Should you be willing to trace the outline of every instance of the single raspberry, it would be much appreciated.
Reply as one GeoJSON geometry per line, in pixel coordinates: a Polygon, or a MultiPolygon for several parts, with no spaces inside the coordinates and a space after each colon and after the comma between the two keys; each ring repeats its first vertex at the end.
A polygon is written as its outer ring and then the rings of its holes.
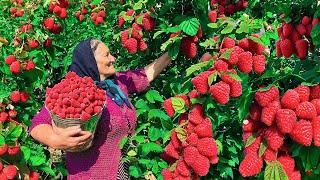
{"type": "Polygon", "coordinates": [[[312,21],[312,25],[314,26],[320,22],[319,18],[313,18],[312,21]]]}
{"type": "MultiPolygon", "coordinates": [[[[9,117],[14,118],[16,117],[17,113],[17,111],[13,109],[14,110],[9,110],[8,113],[9,117]]],[[[4,111],[3,113],[5,113],[4,111]]]]}
{"type": "Polygon", "coordinates": [[[305,36],[309,38],[310,38],[312,27],[311,23],[310,25],[309,23],[306,27],[306,32],[305,36]]]}
{"type": "Polygon", "coordinates": [[[263,166],[263,162],[262,158],[261,158],[256,155],[252,154],[248,154],[248,156],[247,154],[241,163],[240,162],[239,170],[240,174],[244,177],[247,177],[254,176],[261,172],[262,166],[263,166]]]}
{"type": "Polygon", "coordinates": [[[288,155],[283,155],[285,156],[280,156],[277,160],[282,166],[283,169],[286,173],[289,178],[292,173],[293,173],[295,166],[295,162],[293,158],[288,155]]]}
{"type": "Polygon", "coordinates": [[[54,26],[55,22],[54,23],[54,18],[52,17],[48,17],[50,18],[45,19],[43,22],[44,27],[49,30],[52,30],[54,26]]]}
{"type": "Polygon", "coordinates": [[[233,48],[235,45],[235,40],[231,38],[227,37],[225,37],[222,43],[222,48],[233,48]]]}
{"type": "Polygon", "coordinates": [[[320,99],[314,99],[310,102],[315,106],[317,113],[317,115],[320,115],[320,99]]]}
{"type": "Polygon", "coordinates": [[[193,90],[191,91],[190,91],[188,95],[190,99],[194,98],[198,98],[199,96],[199,94],[197,90],[193,90]]]}
{"type": "Polygon", "coordinates": [[[278,109],[276,116],[276,120],[277,126],[279,129],[283,134],[291,132],[295,123],[296,123],[297,119],[296,115],[294,111],[290,109],[280,109],[279,111],[278,109]]]}
{"type": "Polygon", "coordinates": [[[197,32],[196,37],[200,39],[201,37],[202,39],[203,33],[201,26],[202,25],[200,25],[197,32]]]}
{"type": "Polygon", "coordinates": [[[317,118],[313,118],[311,122],[312,122],[313,132],[314,145],[318,147],[320,146],[320,116],[315,117],[317,118]]]}
{"type": "Polygon", "coordinates": [[[294,89],[299,95],[300,100],[301,102],[308,101],[309,101],[310,92],[310,88],[308,86],[300,85],[294,89]]]}
{"type": "Polygon", "coordinates": [[[215,23],[217,20],[217,12],[214,10],[213,10],[209,12],[208,15],[209,19],[211,23],[215,23]]]}
{"type": "Polygon", "coordinates": [[[29,47],[33,49],[34,48],[40,47],[39,46],[39,42],[36,40],[28,40],[28,43],[29,47]]]}
{"type": "Polygon", "coordinates": [[[301,180],[301,176],[300,171],[296,171],[292,172],[290,178],[289,176],[289,180],[301,180]]]}
{"type": "Polygon", "coordinates": [[[137,40],[133,38],[129,38],[126,42],[125,40],[124,46],[128,51],[130,54],[135,54],[137,52],[138,44],[137,40]]]}
{"type": "Polygon", "coordinates": [[[59,24],[54,24],[53,29],[50,31],[55,34],[59,34],[60,33],[62,29],[61,30],[61,25],[59,24]]]}
{"type": "Polygon", "coordinates": [[[258,104],[263,107],[267,106],[267,105],[273,101],[278,99],[279,97],[279,91],[277,87],[273,86],[269,89],[270,90],[264,91],[258,90],[255,94],[255,99],[258,104]]]}
{"type": "Polygon", "coordinates": [[[6,175],[8,179],[14,179],[16,177],[17,171],[16,167],[13,165],[8,165],[2,170],[5,175],[6,175]]]}
{"type": "Polygon", "coordinates": [[[281,40],[280,40],[276,42],[276,55],[278,58],[282,56],[281,45],[281,40]]]}
{"type": "Polygon", "coordinates": [[[216,102],[223,105],[228,103],[230,98],[230,86],[226,83],[222,81],[219,82],[215,84],[210,87],[210,92],[213,99],[215,99],[216,102]]]}
{"type": "Polygon", "coordinates": [[[7,121],[9,116],[8,113],[4,112],[1,112],[0,115],[0,121],[1,123],[7,121]]]}
{"type": "Polygon", "coordinates": [[[12,156],[13,156],[19,153],[20,151],[20,145],[18,145],[14,146],[8,147],[8,154],[12,156]]]}
{"type": "Polygon", "coordinates": [[[139,50],[141,51],[145,51],[148,47],[147,43],[143,40],[139,41],[139,50]]]}
{"type": "Polygon", "coordinates": [[[308,53],[308,42],[306,40],[302,39],[299,40],[295,42],[295,46],[297,53],[297,57],[302,60],[305,59],[308,53]]]}
{"type": "Polygon", "coordinates": [[[302,39],[302,37],[298,32],[298,31],[294,29],[291,34],[289,38],[290,39],[292,43],[294,43],[302,39]]]}
{"type": "Polygon", "coordinates": [[[19,102],[20,100],[20,92],[18,91],[13,91],[10,96],[10,100],[15,103],[19,102]]]}
{"type": "Polygon", "coordinates": [[[0,155],[4,155],[6,152],[7,154],[8,146],[9,145],[5,144],[1,146],[0,149],[0,155]]]}
{"type": "Polygon", "coordinates": [[[103,10],[101,10],[98,12],[98,16],[103,17],[103,18],[106,17],[106,12],[103,10]]]}
{"type": "Polygon", "coordinates": [[[281,51],[284,57],[286,58],[290,58],[293,53],[294,49],[294,45],[292,43],[289,39],[285,39],[281,41],[280,45],[281,51]]]}
{"type": "Polygon", "coordinates": [[[250,114],[250,118],[254,121],[259,121],[261,117],[261,112],[262,110],[260,106],[256,103],[255,103],[251,105],[249,109],[250,114]]]}
{"type": "Polygon", "coordinates": [[[52,39],[51,38],[47,38],[44,43],[43,42],[44,47],[48,48],[52,46],[52,39]]]}
{"type": "Polygon", "coordinates": [[[153,19],[151,18],[143,18],[142,23],[143,28],[147,31],[150,31],[154,29],[155,24],[153,19]]]}
{"type": "Polygon", "coordinates": [[[166,154],[173,158],[179,159],[179,155],[177,150],[175,148],[172,142],[171,142],[166,146],[165,150],[166,154]]]}
{"type": "Polygon", "coordinates": [[[61,8],[61,12],[60,12],[59,16],[61,19],[65,19],[67,16],[67,9],[65,8],[61,8]]]}
{"type": "Polygon", "coordinates": [[[320,85],[315,85],[317,86],[312,86],[310,90],[310,98],[311,100],[320,98],[320,85]]]}
{"type": "MultiPolygon", "coordinates": [[[[259,43],[254,42],[254,41],[251,40],[249,41],[250,43],[249,51],[254,54],[258,55],[262,55],[265,49],[265,46],[259,43]]],[[[260,38],[258,35],[257,38],[260,38]]],[[[254,35],[255,34],[251,35],[254,36],[254,35]]]]}
{"type": "Polygon", "coordinates": [[[217,156],[218,152],[218,148],[216,143],[214,139],[212,138],[203,138],[198,140],[197,148],[200,154],[205,156],[208,157],[217,156]]]}
{"type": "Polygon", "coordinates": [[[13,72],[11,73],[16,74],[20,73],[21,69],[21,66],[20,61],[14,61],[10,66],[10,72],[13,72]]]}
{"type": "Polygon", "coordinates": [[[313,135],[313,130],[312,125],[310,121],[308,121],[301,119],[300,121],[296,122],[291,133],[290,134],[291,138],[298,143],[305,146],[310,146],[312,141],[313,135]]]}
{"type": "Polygon", "coordinates": [[[119,28],[122,27],[125,22],[125,20],[123,16],[118,16],[118,26],[119,28]]]}
{"type": "Polygon", "coordinates": [[[177,169],[182,176],[187,176],[187,177],[191,175],[189,168],[184,160],[179,160],[177,163],[176,169],[177,169]]]}
{"type": "Polygon", "coordinates": [[[40,174],[38,172],[32,171],[29,173],[29,179],[32,180],[39,180],[40,178],[40,174]]]}
{"type": "Polygon", "coordinates": [[[220,73],[220,77],[222,80],[223,81],[228,84],[230,85],[236,81],[238,81],[232,77],[231,78],[231,74],[233,74],[237,75],[237,71],[234,69],[230,69],[228,70],[220,73]]]}
{"type": "Polygon", "coordinates": [[[205,176],[209,172],[210,164],[209,159],[206,157],[200,154],[199,154],[193,158],[197,158],[196,159],[191,166],[193,169],[195,173],[196,174],[200,176],[205,176]]]}
{"type": "Polygon", "coordinates": [[[250,43],[248,38],[245,38],[243,39],[238,42],[238,46],[247,51],[247,49],[248,51],[250,47],[250,43]]]}
{"type": "Polygon", "coordinates": [[[304,25],[302,24],[300,24],[296,26],[296,29],[300,35],[305,35],[306,33],[306,29],[304,25]]]}
{"type": "Polygon", "coordinates": [[[215,60],[214,66],[215,70],[219,71],[220,73],[222,71],[223,72],[228,70],[228,65],[229,67],[228,63],[227,63],[224,61],[220,59],[216,61],[215,60]]]}
{"type": "Polygon", "coordinates": [[[126,31],[123,31],[120,33],[122,46],[125,47],[125,43],[129,38],[129,30],[124,30],[126,31]]]}
{"type": "Polygon", "coordinates": [[[311,18],[307,16],[304,16],[301,21],[301,24],[306,25],[310,24],[311,22],[311,18]]]}
{"type": "Polygon", "coordinates": [[[306,119],[311,119],[317,116],[317,111],[314,105],[310,102],[303,102],[299,104],[296,109],[296,113],[299,118],[306,119]]]}
{"type": "Polygon", "coordinates": [[[142,32],[134,29],[132,31],[131,37],[135,38],[137,41],[141,41],[142,39],[142,32]]]}
{"type": "Polygon", "coordinates": [[[171,141],[175,149],[178,149],[181,145],[181,143],[177,136],[177,134],[175,130],[173,130],[171,134],[171,141]]]}
{"type": "Polygon", "coordinates": [[[186,140],[189,145],[193,146],[197,146],[198,142],[198,135],[196,133],[192,133],[190,134],[189,134],[186,140]]]}
{"type": "MultiPolygon", "coordinates": [[[[237,46],[234,46],[232,49],[232,51],[230,55],[229,59],[226,59],[228,63],[232,65],[236,65],[238,62],[238,58],[239,54],[243,53],[244,51],[241,47],[237,46]]],[[[220,49],[222,50],[218,53],[222,54],[230,48],[223,48],[225,49],[220,49]]]]}
{"type": "Polygon", "coordinates": [[[236,98],[234,97],[238,97],[242,95],[242,86],[241,81],[234,81],[234,82],[230,84],[230,96],[236,98]]]}
{"type": "Polygon", "coordinates": [[[168,100],[167,98],[164,102],[164,105],[163,105],[166,112],[169,117],[173,117],[175,112],[172,104],[172,100],[170,97],[168,100]]]}
{"type": "Polygon", "coordinates": [[[161,173],[162,175],[164,180],[171,180],[172,178],[172,174],[169,169],[163,169],[161,173]]]}
{"type": "Polygon", "coordinates": [[[28,100],[30,96],[27,92],[20,92],[20,98],[21,102],[23,102],[24,104],[24,102],[28,101],[28,100]]]}
{"type": "Polygon", "coordinates": [[[198,148],[191,146],[189,146],[185,148],[183,154],[183,158],[188,165],[191,166],[192,166],[192,164],[196,161],[198,160],[196,158],[199,154],[200,156],[200,154],[197,149],[198,148]]]}
{"type": "Polygon", "coordinates": [[[254,56],[252,57],[253,61],[253,70],[258,74],[260,74],[264,72],[266,67],[266,59],[264,55],[256,55],[258,56],[254,56]]]}
{"type": "Polygon", "coordinates": [[[260,122],[254,121],[251,119],[247,119],[243,121],[242,126],[242,130],[245,132],[252,132],[256,131],[262,127],[260,126],[262,126],[260,122]]]}
{"type": "Polygon", "coordinates": [[[191,59],[195,57],[197,53],[197,47],[195,43],[189,39],[187,38],[183,38],[181,42],[180,49],[182,52],[184,54],[189,58],[191,59]]]}
{"type": "Polygon", "coordinates": [[[246,142],[251,135],[252,137],[253,133],[251,132],[243,132],[242,139],[245,144],[246,142]]]}
{"type": "Polygon", "coordinates": [[[209,160],[210,164],[217,164],[219,160],[218,156],[212,156],[208,158],[210,159],[209,160]]]}
{"type": "Polygon", "coordinates": [[[269,148],[267,148],[264,153],[263,156],[264,160],[269,162],[271,161],[275,161],[277,158],[277,152],[269,148]]]}
{"type": "Polygon", "coordinates": [[[212,127],[212,123],[211,123],[210,119],[207,119],[202,122],[202,123],[198,125],[194,128],[194,132],[198,135],[199,138],[212,137],[213,137],[212,127]]]}
{"type": "Polygon", "coordinates": [[[5,62],[7,65],[11,65],[12,63],[16,61],[16,59],[14,55],[10,55],[5,58],[5,62]]]}
{"type": "Polygon", "coordinates": [[[213,73],[215,72],[213,71],[206,71],[204,72],[203,72],[198,75],[191,80],[191,82],[195,88],[199,93],[204,94],[208,91],[209,87],[208,82],[208,77],[213,73]]]}
{"type": "Polygon", "coordinates": [[[205,118],[205,115],[204,117],[202,106],[200,104],[196,104],[189,113],[188,116],[188,120],[194,124],[197,125],[201,123],[205,118]]]}
{"type": "Polygon", "coordinates": [[[265,107],[262,109],[261,116],[261,121],[268,126],[271,126],[275,120],[277,111],[282,108],[281,107],[280,102],[277,100],[269,104],[265,107]]]}
{"type": "MultiPolygon", "coordinates": [[[[90,119],[91,117],[91,115],[84,111],[81,113],[81,117],[80,117],[82,121],[86,121],[90,119]]],[[[61,118],[63,119],[62,116],[61,118]]]]}
{"type": "Polygon", "coordinates": [[[135,11],[131,9],[127,10],[126,14],[127,16],[131,16],[135,14],[135,11]]]}
{"type": "Polygon", "coordinates": [[[267,128],[264,134],[264,137],[267,143],[269,148],[276,151],[283,145],[284,141],[284,136],[279,130],[276,126],[271,126],[267,128]]]}
{"type": "Polygon", "coordinates": [[[33,61],[31,60],[27,61],[27,63],[25,69],[27,71],[33,70],[35,67],[35,65],[33,61]]]}
{"type": "Polygon", "coordinates": [[[240,71],[244,73],[249,73],[251,72],[253,67],[253,63],[252,54],[249,52],[244,52],[238,55],[238,61],[237,65],[240,71]]]}
{"type": "Polygon", "coordinates": [[[289,23],[284,23],[283,27],[282,25],[283,31],[283,35],[285,38],[289,37],[293,30],[293,25],[289,23]]]}
{"type": "Polygon", "coordinates": [[[244,154],[246,155],[250,154],[255,155],[257,155],[260,147],[260,145],[262,141],[262,136],[257,136],[253,142],[253,143],[248,146],[244,148],[244,154]]]}
{"type": "Polygon", "coordinates": [[[289,89],[291,90],[286,91],[281,99],[281,104],[284,108],[293,109],[293,110],[296,109],[300,102],[299,94],[294,90],[293,90],[289,89]]]}

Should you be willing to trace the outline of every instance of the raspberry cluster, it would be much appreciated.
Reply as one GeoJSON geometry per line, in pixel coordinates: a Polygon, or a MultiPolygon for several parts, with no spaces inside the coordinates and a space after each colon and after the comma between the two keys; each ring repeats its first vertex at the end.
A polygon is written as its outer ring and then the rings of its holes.
{"type": "MultiPolygon", "coordinates": [[[[105,16],[106,18],[106,12],[103,10],[99,10],[101,11],[93,12],[91,14],[91,18],[95,25],[97,26],[103,23],[104,21],[105,16]]],[[[79,19],[80,21],[80,17],[79,15],[79,19]]]]}
{"type": "Polygon", "coordinates": [[[21,70],[30,71],[34,69],[35,67],[35,65],[33,61],[32,60],[28,60],[23,62],[21,60],[17,60],[14,55],[10,55],[5,58],[5,63],[10,66],[10,72],[14,74],[18,74],[21,73],[21,70]]]}
{"type": "Polygon", "coordinates": [[[17,91],[13,91],[10,96],[10,100],[14,103],[22,102],[23,103],[27,101],[28,101],[28,100],[30,96],[27,92],[21,91],[23,92],[17,91]]]}
{"type": "MultiPolygon", "coordinates": [[[[123,47],[127,49],[130,54],[135,54],[138,50],[143,51],[145,51],[148,47],[147,43],[143,40],[143,30],[146,31],[150,31],[154,30],[155,26],[155,24],[154,20],[150,15],[149,13],[142,13],[134,17],[135,20],[132,24],[131,27],[121,32],[121,42],[123,47]]],[[[119,18],[118,27],[122,27],[125,22],[124,17],[122,16],[126,16],[133,17],[135,13],[135,11],[133,10],[129,10],[123,15],[120,15],[119,18]]]]}
{"type": "Polygon", "coordinates": [[[15,179],[15,178],[17,174],[17,168],[13,165],[10,164],[5,167],[4,167],[2,163],[0,161],[0,179],[5,180],[10,180],[15,179]]]}
{"type": "Polygon", "coordinates": [[[31,24],[24,24],[26,25],[22,25],[20,29],[21,32],[26,33],[28,31],[33,30],[33,25],[31,24]]]}
{"type": "Polygon", "coordinates": [[[208,15],[211,22],[215,22],[217,17],[217,16],[222,17],[225,15],[231,15],[238,11],[244,10],[244,9],[248,7],[248,1],[246,0],[240,0],[236,2],[238,3],[232,3],[231,1],[227,0],[211,0],[210,3],[212,11],[210,11],[208,15]]]}
{"type": "MultiPolygon", "coordinates": [[[[181,52],[190,59],[194,58],[197,54],[197,44],[200,38],[202,38],[203,34],[202,33],[202,29],[200,26],[197,33],[195,36],[189,36],[183,37],[181,41],[180,48],[181,52]]],[[[181,34],[181,31],[176,32],[178,33],[174,33],[170,35],[170,38],[172,38],[181,34]]]]}
{"type": "Polygon", "coordinates": [[[313,140],[315,146],[320,146],[320,84],[312,87],[301,85],[293,89],[287,91],[280,97],[278,88],[273,86],[267,91],[258,90],[255,94],[255,101],[250,108],[250,114],[248,119],[243,122],[243,140],[247,147],[244,149],[245,159],[241,162],[239,170],[243,177],[253,176],[259,173],[263,165],[263,160],[267,161],[279,161],[283,166],[289,179],[292,179],[291,176],[300,176],[300,172],[294,169],[294,161],[289,155],[287,145],[285,141],[286,135],[296,142],[304,146],[310,146],[313,140]],[[268,148],[259,157],[260,145],[265,142],[268,148]],[[249,137],[254,137],[251,143],[246,142],[251,138],[249,137]]]}
{"type": "Polygon", "coordinates": [[[280,40],[276,42],[276,53],[277,57],[281,57],[283,56],[286,58],[290,58],[294,53],[299,59],[303,60],[305,59],[308,53],[308,48],[314,48],[314,45],[312,44],[310,34],[312,29],[315,25],[319,23],[319,19],[316,18],[312,19],[311,17],[305,16],[301,19],[301,23],[296,25],[292,23],[283,23],[282,26],[277,29],[280,40]]]}
{"type": "Polygon", "coordinates": [[[8,104],[5,104],[1,103],[0,106],[0,123],[9,122],[16,122],[17,112],[12,105],[8,104]]]}
{"type": "Polygon", "coordinates": [[[62,19],[65,19],[67,16],[67,9],[69,5],[69,1],[67,0],[58,0],[58,2],[52,2],[49,4],[48,11],[49,13],[53,13],[58,17],[62,19]]]}
{"type": "Polygon", "coordinates": [[[58,34],[60,33],[62,29],[61,30],[61,25],[56,23],[55,24],[55,19],[52,17],[51,17],[44,19],[43,24],[43,25],[45,28],[46,29],[53,33],[54,34],[58,34]]]}
{"type": "Polygon", "coordinates": [[[193,178],[196,179],[200,176],[205,176],[209,172],[210,164],[214,164],[218,163],[218,148],[216,143],[213,137],[212,128],[212,124],[210,119],[205,117],[203,113],[202,107],[200,104],[196,104],[188,114],[181,114],[179,121],[179,127],[173,130],[171,135],[171,139],[168,145],[166,146],[165,151],[163,156],[167,156],[172,158],[171,165],[168,169],[163,169],[162,173],[164,180],[181,179],[189,179],[193,178]]]}
{"type": "Polygon", "coordinates": [[[15,4],[15,7],[11,7],[10,10],[9,10],[13,18],[14,17],[22,17],[24,14],[24,10],[22,9],[23,1],[21,0],[12,0],[10,1],[14,6],[15,4]]]}
{"type": "Polygon", "coordinates": [[[93,80],[89,77],[85,77],[81,78],[76,73],[72,72],[68,72],[65,78],[61,82],[57,84],[52,88],[48,88],[46,92],[46,97],[45,104],[49,111],[52,112],[62,119],[69,118],[73,118],[77,119],[79,118],[83,121],[87,121],[94,115],[101,112],[106,96],[105,91],[99,88],[95,85],[93,80]]]}

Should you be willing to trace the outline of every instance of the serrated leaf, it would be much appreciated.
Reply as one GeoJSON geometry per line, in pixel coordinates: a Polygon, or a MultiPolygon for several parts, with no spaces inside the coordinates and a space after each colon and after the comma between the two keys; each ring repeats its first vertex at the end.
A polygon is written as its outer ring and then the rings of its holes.
{"type": "Polygon", "coordinates": [[[229,23],[221,32],[221,34],[228,34],[232,32],[236,26],[235,23],[229,23]]]}
{"type": "Polygon", "coordinates": [[[187,20],[186,20],[182,22],[179,26],[181,30],[187,34],[187,35],[194,36],[197,34],[199,27],[200,23],[198,19],[196,18],[192,18],[187,20]]]}
{"type": "Polygon", "coordinates": [[[162,119],[166,120],[171,118],[166,114],[166,113],[159,109],[151,109],[148,114],[148,119],[158,118],[160,119],[162,119]]]}
{"type": "Polygon", "coordinates": [[[130,166],[129,169],[129,174],[134,177],[137,178],[139,178],[141,176],[141,172],[140,168],[139,168],[135,166],[130,166]]]}
{"type": "Polygon", "coordinates": [[[177,134],[178,139],[182,142],[185,142],[187,138],[187,132],[184,128],[178,127],[176,128],[175,129],[175,130],[177,134]]]}
{"type": "Polygon", "coordinates": [[[214,29],[217,28],[218,28],[218,23],[209,23],[207,26],[214,29]]]}
{"type": "Polygon", "coordinates": [[[151,141],[155,141],[159,139],[161,136],[160,130],[154,127],[151,127],[148,132],[148,137],[149,137],[151,141]]]}
{"type": "Polygon", "coordinates": [[[240,81],[241,83],[242,80],[237,74],[233,73],[229,72],[231,73],[227,73],[231,78],[237,81],[240,81]]]}
{"type": "Polygon", "coordinates": [[[247,38],[259,44],[264,45],[262,41],[258,38],[253,36],[250,36],[247,38]]]}
{"type": "Polygon", "coordinates": [[[31,156],[29,160],[30,164],[33,166],[41,166],[39,165],[45,164],[46,160],[44,157],[36,156],[31,156]]]}
{"type": "Polygon", "coordinates": [[[206,39],[205,42],[203,42],[199,43],[199,45],[206,48],[215,46],[217,43],[218,42],[214,41],[211,37],[210,39],[206,39]]]}
{"type": "Polygon", "coordinates": [[[311,35],[313,44],[318,47],[320,44],[320,25],[319,23],[317,24],[312,28],[311,35]]]}
{"type": "Polygon", "coordinates": [[[284,170],[283,169],[281,164],[277,161],[273,161],[268,163],[265,169],[264,176],[264,180],[288,180],[288,178],[284,170]]]}
{"type": "Polygon", "coordinates": [[[212,62],[214,61],[204,61],[206,62],[201,62],[197,64],[195,64],[186,69],[186,76],[189,76],[195,72],[201,69],[202,68],[209,66],[212,66],[212,62]]]}
{"type": "Polygon", "coordinates": [[[128,156],[133,157],[137,155],[136,151],[132,150],[130,150],[127,154],[128,156]]]}
{"type": "Polygon", "coordinates": [[[145,95],[148,101],[152,103],[155,103],[155,101],[164,102],[163,98],[162,97],[159,93],[158,91],[154,90],[150,90],[145,94],[147,95],[145,95]]]}
{"type": "Polygon", "coordinates": [[[216,81],[218,73],[216,72],[212,74],[208,77],[208,84],[210,87],[212,83],[216,81]]]}
{"type": "Polygon", "coordinates": [[[175,111],[175,112],[182,113],[186,112],[185,108],[183,107],[185,107],[185,103],[183,99],[174,97],[171,98],[172,102],[172,105],[175,111]]]}
{"type": "Polygon", "coordinates": [[[22,132],[22,126],[17,126],[15,127],[10,131],[6,137],[6,141],[10,141],[15,142],[21,134],[22,132]]]}
{"type": "Polygon", "coordinates": [[[21,146],[20,148],[24,159],[26,161],[28,161],[30,157],[31,153],[31,152],[30,148],[29,148],[25,146],[21,146]]]}
{"type": "Polygon", "coordinates": [[[234,50],[231,48],[228,49],[219,57],[226,60],[229,60],[232,52],[234,50]]]}
{"type": "Polygon", "coordinates": [[[180,51],[179,44],[180,46],[180,42],[174,42],[174,43],[169,45],[169,48],[168,53],[172,60],[175,60],[177,57],[180,51]]]}
{"type": "Polygon", "coordinates": [[[266,142],[264,141],[263,140],[261,144],[260,142],[259,153],[259,157],[262,157],[266,150],[268,146],[266,142]]]}
{"type": "Polygon", "coordinates": [[[142,154],[145,155],[149,154],[150,152],[154,152],[159,153],[163,151],[162,147],[159,145],[155,143],[151,142],[149,143],[148,143],[141,145],[142,147],[142,154]]]}
{"type": "Polygon", "coordinates": [[[256,136],[257,135],[253,134],[250,136],[249,137],[246,142],[245,145],[245,147],[247,147],[251,145],[256,139],[256,136]]]}

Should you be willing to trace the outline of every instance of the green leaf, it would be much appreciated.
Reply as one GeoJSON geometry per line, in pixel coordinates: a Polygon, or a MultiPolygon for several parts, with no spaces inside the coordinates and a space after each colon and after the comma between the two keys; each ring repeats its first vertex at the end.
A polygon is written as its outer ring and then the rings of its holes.
{"type": "Polygon", "coordinates": [[[210,87],[212,83],[216,81],[218,73],[216,72],[212,74],[208,77],[208,84],[210,87]]]}
{"type": "Polygon", "coordinates": [[[41,166],[39,165],[45,164],[46,160],[44,157],[36,156],[31,156],[29,160],[30,160],[30,164],[33,166],[41,166]]]}
{"type": "Polygon", "coordinates": [[[232,32],[236,26],[236,24],[232,22],[228,23],[228,24],[221,32],[221,34],[228,34],[232,32]]]}
{"type": "Polygon", "coordinates": [[[180,50],[179,45],[180,47],[180,42],[175,42],[172,44],[170,44],[168,48],[169,48],[168,53],[172,60],[175,60],[176,59],[178,55],[180,50]]]}
{"type": "Polygon", "coordinates": [[[314,45],[318,47],[320,44],[320,25],[319,23],[315,25],[312,29],[311,34],[312,40],[314,44],[314,45]]]}
{"type": "Polygon", "coordinates": [[[208,27],[213,28],[213,29],[218,28],[218,23],[210,23],[209,22],[208,27]]]}
{"type": "Polygon", "coordinates": [[[266,142],[264,140],[261,144],[260,142],[259,153],[259,157],[262,157],[265,152],[267,148],[268,147],[266,142]]]}
{"type": "Polygon", "coordinates": [[[187,34],[187,35],[194,36],[197,34],[200,24],[199,20],[196,18],[193,18],[186,20],[182,22],[179,26],[181,30],[187,34]]]}
{"type": "Polygon", "coordinates": [[[154,33],[153,38],[154,39],[161,34],[165,32],[163,31],[156,31],[158,32],[154,33]]]}
{"type": "Polygon", "coordinates": [[[96,5],[102,4],[100,3],[104,0],[93,0],[91,4],[96,5]]]}
{"type": "Polygon", "coordinates": [[[206,62],[201,62],[197,64],[195,64],[186,69],[186,76],[189,76],[195,72],[200,70],[200,69],[205,67],[212,66],[213,61],[204,61],[206,62]]]}
{"type": "Polygon", "coordinates": [[[0,146],[4,145],[5,143],[5,139],[1,134],[0,136],[0,146]]]}
{"type": "Polygon", "coordinates": [[[183,107],[185,107],[185,103],[183,99],[179,98],[172,97],[171,99],[172,101],[172,105],[175,111],[175,112],[182,113],[186,112],[185,108],[183,107]]]}
{"type": "Polygon", "coordinates": [[[253,134],[250,136],[249,137],[246,142],[245,145],[245,147],[247,147],[251,145],[256,139],[256,136],[257,135],[253,134]]]}
{"type": "Polygon", "coordinates": [[[284,170],[283,169],[281,164],[277,161],[274,161],[267,163],[264,174],[264,179],[267,180],[288,180],[288,178],[284,170]]]}
{"type": "Polygon", "coordinates": [[[163,151],[163,148],[159,145],[155,143],[151,142],[150,143],[142,144],[141,146],[142,150],[142,154],[144,155],[148,155],[150,152],[154,152],[159,153],[163,151]]]}
{"type": "Polygon", "coordinates": [[[166,114],[166,113],[159,109],[151,109],[148,114],[148,119],[157,118],[163,119],[166,120],[171,118],[166,114]]]}
{"type": "Polygon", "coordinates": [[[132,150],[130,150],[127,154],[128,156],[133,157],[137,155],[136,151],[132,150]]]}
{"type": "Polygon", "coordinates": [[[219,57],[226,60],[229,60],[232,52],[234,50],[231,48],[228,49],[219,57]]]}
{"type": "Polygon", "coordinates": [[[151,141],[155,141],[159,139],[161,136],[160,130],[154,127],[151,127],[148,132],[148,137],[149,137],[151,141]]]}
{"type": "Polygon", "coordinates": [[[119,143],[119,148],[122,149],[123,149],[124,145],[128,142],[129,138],[127,137],[125,137],[121,139],[119,143]]]}
{"type": "Polygon", "coordinates": [[[253,41],[259,44],[264,45],[262,41],[258,38],[253,36],[249,36],[248,38],[253,41]]]}
{"type": "Polygon", "coordinates": [[[163,169],[168,167],[168,166],[167,162],[163,161],[159,162],[158,163],[159,167],[163,168],[163,169]]]}
{"type": "Polygon", "coordinates": [[[22,132],[22,126],[17,126],[13,128],[6,137],[6,141],[10,141],[15,142],[21,134],[22,132]]]}
{"type": "Polygon", "coordinates": [[[142,173],[139,167],[134,166],[130,166],[129,169],[129,174],[134,177],[137,178],[139,178],[142,174],[142,173]]]}
{"type": "Polygon", "coordinates": [[[152,103],[155,103],[155,101],[164,102],[163,98],[162,97],[159,93],[158,91],[154,90],[150,90],[145,94],[147,95],[145,95],[148,101],[152,103]]]}
{"type": "Polygon", "coordinates": [[[133,7],[133,8],[135,11],[138,10],[142,9],[142,5],[143,5],[140,0],[139,2],[135,3],[133,7]]]}
{"type": "Polygon", "coordinates": [[[140,99],[135,103],[135,107],[138,109],[143,109],[147,110],[150,109],[145,100],[141,99],[140,99]]]}
{"type": "Polygon", "coordinates": [[[24,160],[27,161],[29,160],[31,153],[31,152],[30,148],[29,148],[25,146],[21,146],[21,150],[23,157],[24,160]]]}
{"type": "Polygon", "coordinates": [[[236,74],[231,72],[226,73],[233,79],[237,81],[240,81],[241,83],[242,79],[236,74]]]}

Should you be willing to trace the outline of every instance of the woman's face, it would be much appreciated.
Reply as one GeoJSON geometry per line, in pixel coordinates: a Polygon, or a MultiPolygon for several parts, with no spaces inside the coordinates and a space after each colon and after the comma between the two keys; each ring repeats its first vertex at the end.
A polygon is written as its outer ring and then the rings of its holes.
{"type": "Polygon", "coordinates": [[[113,65],[114,64],[116,60],[114,56],[113,57],[109,50],[109,49],[104,43],[100,42],[100,44],[99,42],[95,51],[94,50],[94,55],[97,63],[98,69],[100,75],[100,79],[103,80],[107,77],[108,77],[116,73],[116,70],[113,65]]]}

